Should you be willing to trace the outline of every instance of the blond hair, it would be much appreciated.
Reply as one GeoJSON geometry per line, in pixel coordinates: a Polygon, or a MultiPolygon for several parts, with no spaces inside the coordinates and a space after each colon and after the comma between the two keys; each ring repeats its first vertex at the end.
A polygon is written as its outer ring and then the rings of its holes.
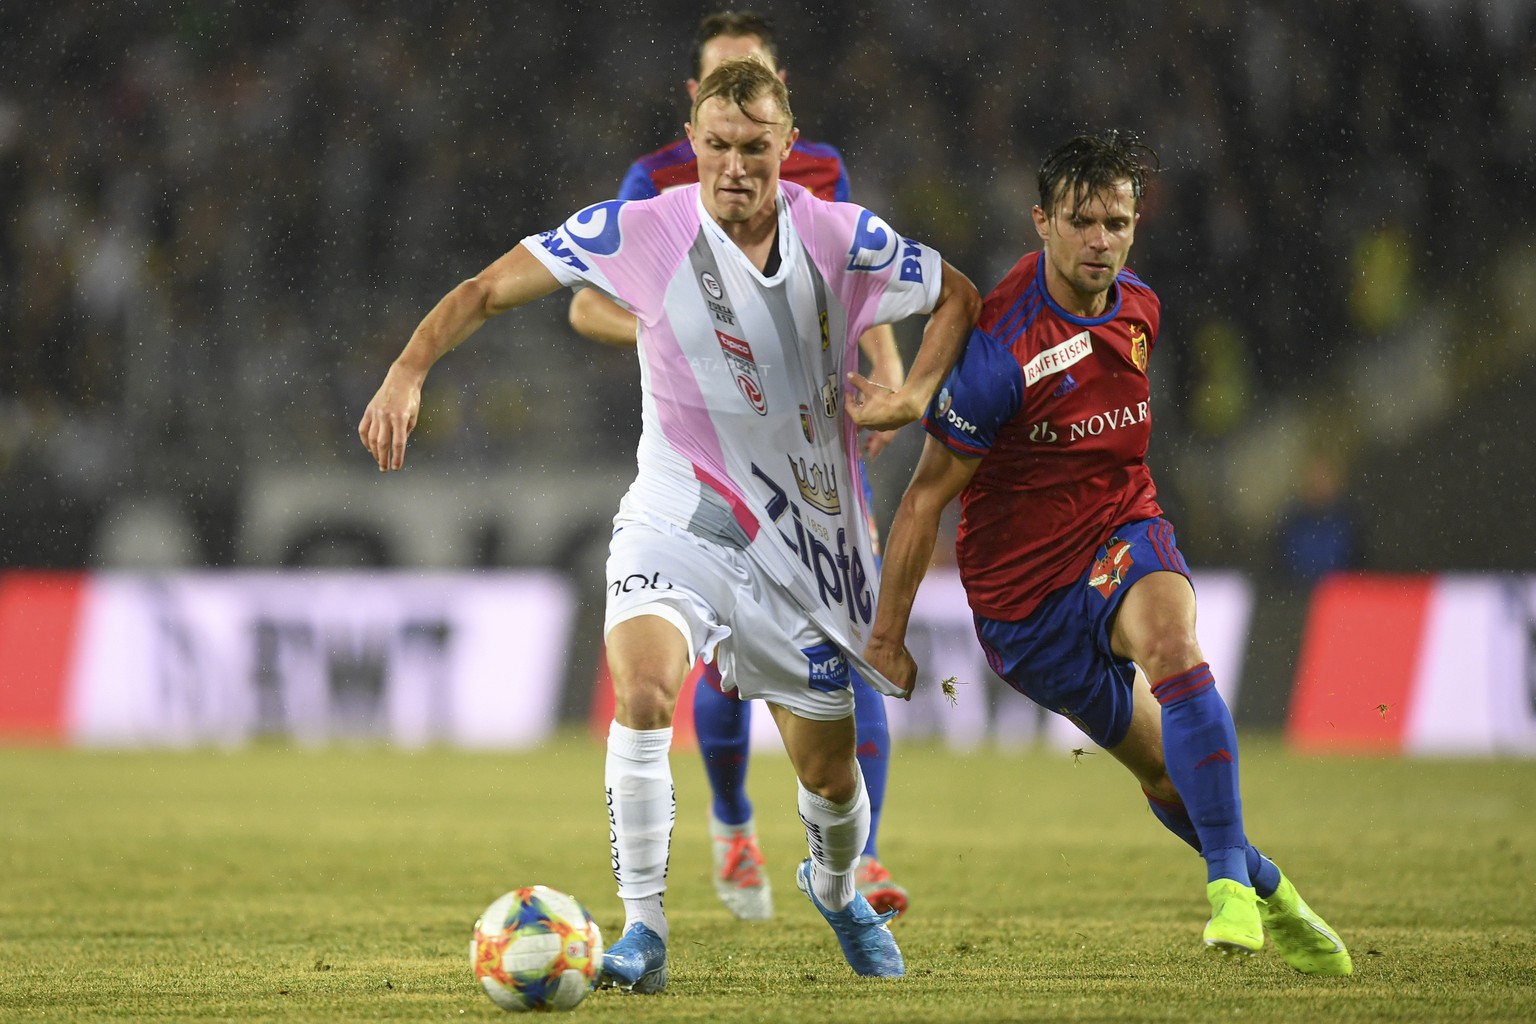
{"type": "Polygon", "coordinates": [[[793,116],[786,87],[783,82],[764,60],[755,55],[724,60],[700,85],[691,110],[690,120],[697,122],[698,112],[706,100],[716,97],[736,106],[749,118],[762,124],[779,124],[787,131],[793,127],[793,116]],[[762,121],[747,112],[746,106],[765,95],[772,99],[783,114],[777,121],[762,121]]]}

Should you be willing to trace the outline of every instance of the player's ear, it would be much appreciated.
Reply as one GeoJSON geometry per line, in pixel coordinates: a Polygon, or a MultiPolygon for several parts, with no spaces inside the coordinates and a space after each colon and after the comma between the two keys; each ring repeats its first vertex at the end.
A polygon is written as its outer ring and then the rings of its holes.
{"type": "Polygon", "coordinates": [[[689,97],[691,103],[695,100],[701,84],[699,80],[694,78],[689,78],[686,83],[686,87],[689,97]]]}
{"type": "Polygon", "coordinates": [[[1048,219],[1046,213],[1040,205],[1034,205],[1031,212],[1033,221],[1038,234],[1043,241],[1047,235],[1048,219]]]}
{"type": "Polygon", "coordinates": [[[781,160],[787,159],[794,145],[798,140],[800,134],[797,128],[792,127],[788,134],[782,151],[781,160]]]}

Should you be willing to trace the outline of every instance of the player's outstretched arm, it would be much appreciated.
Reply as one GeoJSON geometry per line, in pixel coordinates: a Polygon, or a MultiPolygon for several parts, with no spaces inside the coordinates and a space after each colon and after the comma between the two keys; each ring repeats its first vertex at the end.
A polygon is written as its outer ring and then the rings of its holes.
{"type": "Polygon", "coordinates": [[[422,386],[434,363],[468,337],[489,318],[555,291],[561,285],[545,266],[520,244],[474,277],[458,284],[421,321],[363,414],[358,430],[362,442],[383,472],[402,469],[407,439],[417,424],[422,386]]]}
{"type": "Polygon", "coordinates": [[[914,598],[931,562],[942,512],[971,479],[981,459],[959,456],[930,435],[893,521],[885,546],[875,621],[863,656],[892,683],[911,692],[915,683],[917,666],[904,644],[914,598]]]}
{"type": "Polygon", "coordinates": [[[939,297],[925,328],[921,344],[909,375],[899,387],[893,388],[878,384],[859,374],[850,374],[849,379],[856,391],[849,411],[856,424],[865,429],[892,430],[918,419],[959,356],[980,312],[981,299],[973,283],[946,261],[943,265],[939,297]]]}
{"type": "Polygon", "coordinates": [[[586,338],[606,344],[634,346],[637,342],[637,317],[595,289],[589,287],[580,289],[572,298],[568,315],[569,322],[573,329],[586,338]]]}

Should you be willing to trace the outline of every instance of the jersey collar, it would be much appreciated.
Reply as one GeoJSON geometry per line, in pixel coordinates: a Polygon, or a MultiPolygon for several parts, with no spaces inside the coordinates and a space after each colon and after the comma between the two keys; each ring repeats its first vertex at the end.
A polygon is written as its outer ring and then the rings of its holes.
{"type": "Polygon", "coordinates": [[[1097,326],[1108,322],[1118,315],[1123,299],[1123,291],[1120,285],[1118,274],[1110,289],[1111,296],[1104,312],[1097,317],[1089,318],[1079,317],[1068,312],[1056,302],[1049,292],[1045,275],[1046,257],[1043,250],[1038,253],[1036,278],[1037,286],[1043,301],[1056,315],[1070,323],[1081,326],[1097,326]]]}
{"type": "Polygon", "coordinates": [[[726,250],[760,281],[767,285],[777,285],[787,277],[799,258],[799,246],[792,243],[793,236],[788,200],[781,183],[776,199],[776,212],[778,219],[778,245],[780,253],[780,267],[772,277],[764,276],[720,226],[709,213],[702,201],[702,187],[696,188],[696,207],[702,226],[710,233],[720,247],[726,250]]]}

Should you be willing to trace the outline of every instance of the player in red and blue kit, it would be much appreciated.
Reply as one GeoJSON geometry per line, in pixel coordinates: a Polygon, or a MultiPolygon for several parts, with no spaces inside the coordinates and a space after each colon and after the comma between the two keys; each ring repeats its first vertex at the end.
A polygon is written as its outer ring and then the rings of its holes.
{"type": "MultiPolygon", "coordinates": [[[[764,920],[772,915],[771,889],[757,837],[752,804],[746,789],[752,704],[722,691],[717,668],[705,665],[694,695],[694,726],[713,796],[710,817],[716,893],[735,916],[747,920],[764,920]]],[[[856,887],[877,911],[903,914],[908,907],[908,895],[878,859],[878,837],[887,783],[891,745],[883,698],[854,672],[856,750],[871,805],[870,834],[856,869],[856,887]]],[[[753,55],[776,67],[771,25],[758,16],[740,11],[708,15],[700,22],[695,49],[698,78],[687,82],[691,99],[701,82],[724,59],[753,55]]],[[[680,139],[633,162],[616,197],[625,200],[644,200],[699,180],[696,155],[688,139],[680,139]]],[[[822,200],[844,202],[850,199],[849,180],[837,149],[800,138],[780,167],[780,178],[805,187],[822,200]]],[[[635,344],[635,317],[593,289],[583,289],[572,298],[569,322],[582,335],[610,344],[635,344]]],[[[860,340],[860,348],[870,364],[869,379],[889,388],[901,385],[905,371],[890,326],[872,327],[860,340]]],[[[890,431],[865,434],[864,455],[872,458],[890,441],[890,431]]],[[[859,467],[868,508],[873,506],[868,479],[859,467]]]]}
{"type": "Polygon", "coordinates": [[[925,449],[893,522],[884,561],[876,619],[865,657],[898,686],[912,686],[917,669],[903,643],[913,598],[932,555],[941,512],[957,494],[963,506],[955,553],[981,643],[994,672],[1039,704],[1070,719],[1135,774],[1158,820],[1204,857],[1211,914],[1202,939],[1215,952],[1253,955],[1263,948],[1266,931],[1288,964],[1309,975],[1348,975],[1353,965],[1340,937],[1310,909],[1276,865],[1249,843],[1244,829],[1235,728],[1195,637],[1195,594],[1171,524],[1163,515],[1146,461],[1151,425],[1148,362],[1160,332],[1158,297],[1124,265],[1134,237],[1143,183],[1156,154],[1132,138],[1112,132],[1075,138],[1049,153],[1041,167],[1034,222],[1044,247],[1023,257],[990,294],[965,352],[927,411],[925,449]]]}

